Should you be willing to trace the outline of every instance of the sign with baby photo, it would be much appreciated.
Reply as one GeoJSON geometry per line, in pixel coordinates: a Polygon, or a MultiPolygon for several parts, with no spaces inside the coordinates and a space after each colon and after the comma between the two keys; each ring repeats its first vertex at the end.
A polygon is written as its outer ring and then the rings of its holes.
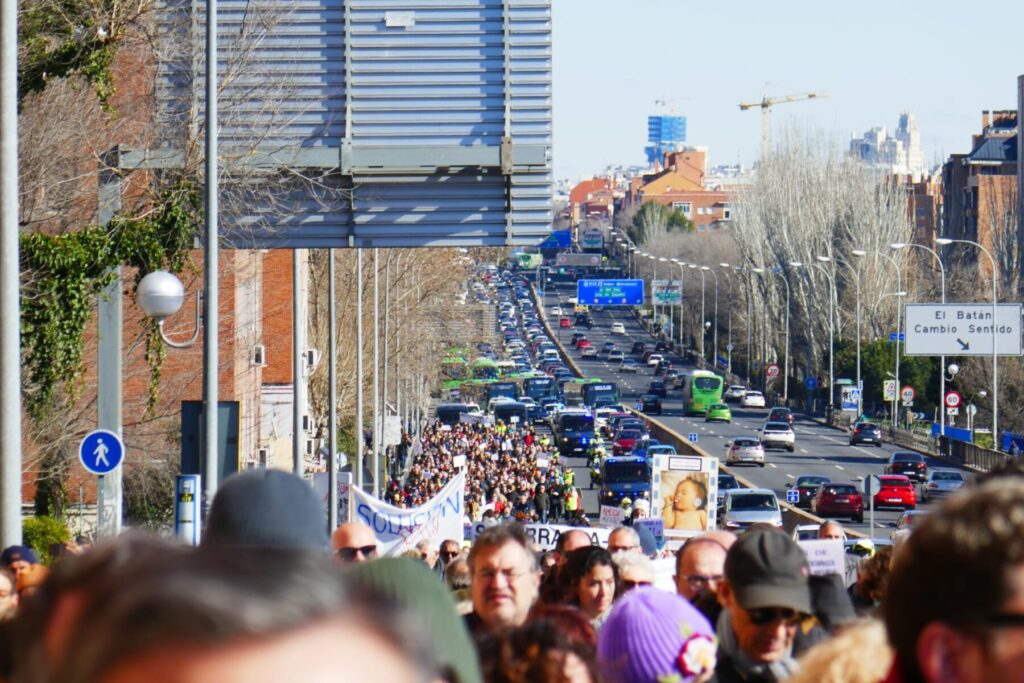
{"type": "Polygon", "coordinates": [[[716,506],[717,492],[718,459],[695,456],[664,455],[658,454],[654,459],[652,486],[652,518],[659,517],[663,522],[665,539],[694,536],[716,528],[717,514],[716,506]]]}

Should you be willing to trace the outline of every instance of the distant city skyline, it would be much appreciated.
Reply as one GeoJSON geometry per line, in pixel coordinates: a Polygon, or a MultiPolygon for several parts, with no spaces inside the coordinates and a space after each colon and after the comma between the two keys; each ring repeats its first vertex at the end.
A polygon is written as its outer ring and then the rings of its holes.
{"type": "MultiPolygon", "coordinates": [[[[771,3],[748,0],[705,3],[665,0],[553,0],[555,178],[573,180],[597,173],[609,165],[643,165],[648,116],[666,111],[655,102],[662,99],[673,103],[673,113],[687,117],[687,145],[708,147],[710,165],[735,164],[754,165],[760,150],[760,113],[756,110],[740,112],[738,102],[760,100],[763,95],[787,95],[805,92],[828,93],[828,98],[775,106],[771,112],[774,132],[795,123],[832,136],[838,149],[848,149],[851,140],[880,125],[892,129],[902,111],[916,115],[924,164],[929,169],[953,153],[969,151],[971,135],[980,131],[982,110],[1016,108],[1016,77],[1024,72],[1024,54],[1013,40],[986,40],[983,51],[971,50],[979,34],[978,23],[965,21],[963,4],[949,0],[890,2],[867,0],[857,5],[800,0],[771,3]]],[[[1024,3],[1000,6],[999,26],[1024,26],[1024,3]]]]}

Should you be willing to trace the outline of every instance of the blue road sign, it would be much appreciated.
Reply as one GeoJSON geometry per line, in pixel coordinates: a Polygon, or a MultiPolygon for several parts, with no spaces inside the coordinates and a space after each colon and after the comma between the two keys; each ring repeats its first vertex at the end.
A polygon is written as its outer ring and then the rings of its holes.
{"type": "Polygon", "coordinates": [[[799,491],[796,489],[787,489],[786,494],[786,502],[789,504],[799,504],[799,491]]]}
{"type": "Polygon", "coordinates": [[[816,389],[817,385],[817,381],[815,377],[807,377],[805,381],[805,385],[807,389],[812,389],[810,390],[816,389]]]}
{"type": "Polygon", "coordinates": [[[640,411],[644,410],[643,409],[643,403],[638,401],[635,405],[635,410],[640,411]]]}
{"type": "Polygon", "coordinates": [[[894,332],[889,334],[889,342],[897,342],[897,337],[900,342],[905,342],[905,333],[898,333],[894,332]]]}
{"type": "Polygon", "coordinates": [[[108,474],[120,465],[124,457],[124,446],[119,436],[113,432],[102,428],[91,432],[84,437],[80,444],[79,451],[80,460],[84,468],[90,472],[99,475],[108,474]]]}
{"type": "Polygon", "coordinates": [[[694,432],[690,432],[688,435],[688,440],[693,443],[699,442],[698,441],[698,433],[694,432]]]}
{"type": "Polygon", "coordinates": [[[577,281],[577,300],[580,305],[633,305],[638,306],[644,304],[644,281],[640,279],[610,280],[592,280],[582,279],[577,281]]]}
{"type": "Polygon", "coordinates": [[[547,238],[538,246],[541,248],[569,248],[572,242],[571,231],[567,230],[556,230],[551,232],[547,238]]]}

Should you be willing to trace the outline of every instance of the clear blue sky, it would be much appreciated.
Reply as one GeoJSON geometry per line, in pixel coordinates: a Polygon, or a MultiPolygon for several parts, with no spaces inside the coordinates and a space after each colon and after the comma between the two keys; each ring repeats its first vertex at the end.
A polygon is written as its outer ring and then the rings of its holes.
{"type": "Polygon", "coordinates": [[[761,120],[757,110],[739,112],[738,103],[769,95],[814,91],[829,93],[829,99],[780,105],[773,109],[773,129],[794,121],[848,141],[850,134],[883,124],[892,132],[902,109],[917,114],[926,164],[952,153],[968,151],[971,135],[979,130],[982,109],[1016,109],[1016,77],[1024,72],[1024,50],[1015,36],[1024,24],[1024,2],[1004,2],[993,6],[950,0],[865,0],[855,3],[832,0],[553,0],[554,68],[554,162],[556,178],[574,179],[600,172],[606,165],[643,163],[647,115],[657,113],[656,98],[674,98],[676,113],[687,116],[687,144],[708,146],[710,163],[754,163],[758,153],[761,120]]]}

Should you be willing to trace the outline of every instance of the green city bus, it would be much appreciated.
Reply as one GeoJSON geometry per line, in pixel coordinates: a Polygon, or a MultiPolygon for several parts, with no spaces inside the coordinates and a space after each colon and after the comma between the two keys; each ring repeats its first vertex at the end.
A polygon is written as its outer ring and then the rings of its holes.
{"type": "Polygon", "coordinates": [[[697,370],[685,375],[682,388],[683,400],[683,410],[686,415],[705,415],[709,406],[717,403],[721,403],[724,383],[724,379],[712,372],[704,370],[697,370]]]}
{"type": "Polygon", "coordinates": [[[446,391],[450,391],[459,388],[463,382],[470,378],[470,368],[469,363],[464,356],[454,353],[450,350],[449,354],[441,360],[441,372],[442,388],[446,391]]]}
{"type": "Polygon", "coordinates": [[[490,380],[497,379],[500,375],[500,371],[497,362],[491,359],[484,357],[478,357],[471,363],[472,375],[473,379],[490,380]]]}

